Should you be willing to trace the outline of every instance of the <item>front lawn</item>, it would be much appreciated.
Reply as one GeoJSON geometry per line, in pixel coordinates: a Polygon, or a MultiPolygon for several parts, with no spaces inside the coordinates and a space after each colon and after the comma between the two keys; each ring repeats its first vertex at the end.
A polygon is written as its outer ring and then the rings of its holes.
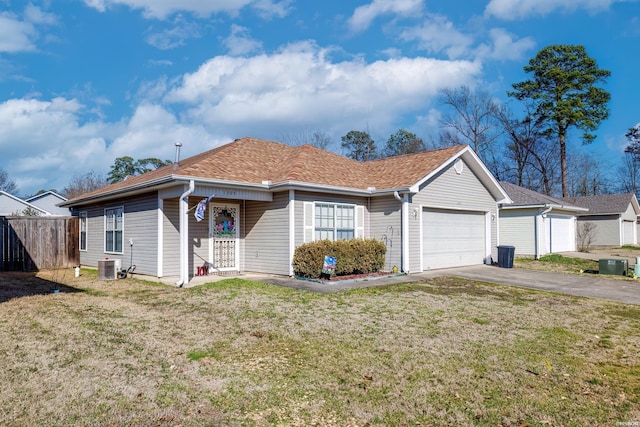
{"type": "MultiPolygon", "coordinates": [[[[425,282],[321,295],[232,278],[186,290],[134,280],[98,281],[94,273],[83,271],[81,278],[55,276],[66,285],[61,293],[16,297],[0,304],[0,418],[6,425],[159,426],[226,426],[230,425],[331,426],[451,425],[472,426],[556,426],[612,425],[640,420],[640,307],[441,277],[425,282]]],[[[39,280],[51,278],[53,273],[42,273],[39,280]]]]}

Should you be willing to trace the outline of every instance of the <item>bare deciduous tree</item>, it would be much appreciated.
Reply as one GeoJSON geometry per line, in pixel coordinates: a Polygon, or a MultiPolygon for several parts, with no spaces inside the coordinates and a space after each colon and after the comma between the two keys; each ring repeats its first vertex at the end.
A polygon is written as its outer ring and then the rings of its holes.
{"type": "Polygon", "coordinates": [[[577,237],[577,247],[578,251],[583,252],[588,252],[591,247],[595,235],[596,225],[592,222],[579,222],[576,229],[577,237]]]}
{"type": "Polygon", "coordinates": [[[71,199],[86,193],[102,188],[108,184],[104,177],[92,171],[82,175],[77,174],[72,178],[70,183],[63,189],[64,196],[69,199],[71,199]]]}
{"type": "Polygon", "coordinates": [[[440,91],[439,103],[447,109],[441,120],[442,131],[440,135],[440,146],[448,146],[462,144],[468,144],[488,167],[494,175],[498,176],[503,172],[498,160],[500,155],[495,144],[502,133],[502,128],[497,118],[500,105],[485,92],[481,91],[473,92],[466,85],[456,89],[448,88],[440,91]]]}
{"type": "Polygon", "coordinates": [[[10,194],[13,194],[17,189],[17,185],[14,180],[10,179],[8,173],[2,169],[0,169],[0,190],[4,191],[10,194]]]}

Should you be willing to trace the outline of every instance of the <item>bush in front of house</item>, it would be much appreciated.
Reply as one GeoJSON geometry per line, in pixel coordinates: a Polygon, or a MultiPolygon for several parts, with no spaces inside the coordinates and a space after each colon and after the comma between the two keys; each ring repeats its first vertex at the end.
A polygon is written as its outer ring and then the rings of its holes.
{"type": "Polygon", "coordinates": [[[331,256],[336,257],[335,276],[343,276],[353,274],[364,274],[377,272],[381,270],[385,262],[386,247],[383,242],[373,239],[351,239],[334,241],[324,240],[307,243],[297,247],[294,254],[293,263],[294,275],[309,278],[320,278],[325,256],[331,256]]]}

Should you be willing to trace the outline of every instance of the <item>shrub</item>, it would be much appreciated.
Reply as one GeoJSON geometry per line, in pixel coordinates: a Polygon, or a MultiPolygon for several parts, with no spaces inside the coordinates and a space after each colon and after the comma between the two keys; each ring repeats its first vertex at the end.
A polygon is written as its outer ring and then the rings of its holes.
{"type": "Polygon", "coordinates": [[[325,256],[332,256],[336,258],[335,275],[340,276],[354,274],[363,274],[377,272],[384,266],[386,247],[383,242],[373,239],[353,239],[336,241],[322,240],[304,244],[296,248],[293,260],[293,266],[294,272],[297,276],[309,278],[320,278],[325,256]]]}

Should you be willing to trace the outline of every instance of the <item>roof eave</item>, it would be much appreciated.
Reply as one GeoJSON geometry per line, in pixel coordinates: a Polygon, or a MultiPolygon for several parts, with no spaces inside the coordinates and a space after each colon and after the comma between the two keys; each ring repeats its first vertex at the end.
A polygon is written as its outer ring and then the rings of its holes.
{"type": "Polygon", "coordinates": [[[267,186],[271,190],[295,190],[315,192],[321,192],[337,194],[361,196],[367,197],[373,195],[377,191],[373,188],[364,189],[329,185],[323,184],[311,183],[289,180],[287,181],[283,181],[267,186]]]}
{"type": "Polygon", "coordinates": [[[501,206],[500,209],[517,209],[540,208],[550,208],[560,210],[570,211],[577,212],[587,212],[588,210],[587,208],[577,207],[576,206],[564,205],[546,203],[526,204],[520,204],[513,202],[515,203],[510,204],[507,206],[501,206]]]}

